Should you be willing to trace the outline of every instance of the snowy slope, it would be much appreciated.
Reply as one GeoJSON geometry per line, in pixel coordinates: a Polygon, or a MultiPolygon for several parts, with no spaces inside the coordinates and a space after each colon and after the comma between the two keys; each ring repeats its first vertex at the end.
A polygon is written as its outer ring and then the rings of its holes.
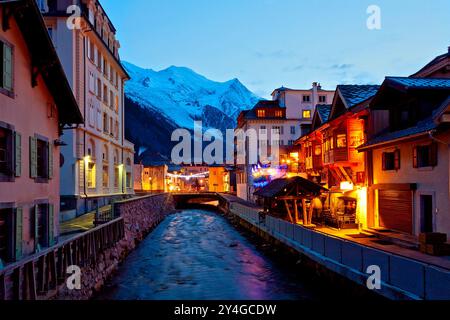
{"type": "Polygon", "coordinates": [[[126,83],[125,92],[127,97],[134,102],[144,107],[159,112],[178,127],[193,129],[194,120],[203,120],[205,127],[213,127],[219,129],[234,128],[238,114],[243,110],[251,108],[259,99],[236,79],[221,83],[212,81],[187,68],[173,66],[158,72],[148,69],[143,69],[132,64],[123,62],[132,79],[126,83]]]}
{"type": "Polygon", "coordinates": [[[140,159],[147,163],[167,162],[170,158],[171,149],[174,144],[170,142],[173,130],[180,128],[193,129],[195,120],[202,120],[204,129],[215,128],[222,130],[235,128],[238,115],[242,111],[253,107],[260,98],[251,93],[245,86],[236,79],[221,83],[210,80],[187,68],[173,66],[158,72],[153,70],[141,68],[127,62],[123,62],[132,79],[127,82],[125,87],[126,101],[125,105],[126,113],[126,137],[135,144],[135,149],[147,150],[140,159]]]}

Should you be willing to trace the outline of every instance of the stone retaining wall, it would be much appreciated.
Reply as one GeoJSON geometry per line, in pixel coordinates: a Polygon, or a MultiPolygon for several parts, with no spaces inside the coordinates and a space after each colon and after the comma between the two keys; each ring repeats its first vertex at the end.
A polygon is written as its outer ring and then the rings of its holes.
{"type": "Polygon", "coordinates": [[[87,266],[82,269],[82,290],[68,290],[66,285],[63,285],[57,297],[59,299],[75,299],[82,300],[89,299],[102,289],[105,283],[113,274],[117,270],[120,263],[124,261],[130,252],[134,250],[139,243],[169,214],[175,210],[173,199],[170,194],[157,194],[118,202],[114,203],[114,216],[123,218],[124,222],[124,238],[111,247],[101,252],[96,263],[87,266]]]}

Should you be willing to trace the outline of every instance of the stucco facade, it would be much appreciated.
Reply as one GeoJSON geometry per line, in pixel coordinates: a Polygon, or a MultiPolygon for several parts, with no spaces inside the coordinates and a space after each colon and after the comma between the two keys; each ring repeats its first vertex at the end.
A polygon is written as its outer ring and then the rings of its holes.
{"type": "MultiPolygon", "coordinates": [[[[60,63],[50,41],[46,36],[44,24],[37,8],[25,1],[5,5],[18,6],[13,9],[20,13],[20,23],[16,15],[3,15],[4,5],[0,3],[0,36],[1,64],[10,64],[10,87],[1,82],[0,90],[0,268],[6,263],[13,262],[53,244],[58,241],[58,231],[60,203],[60,174],[59,167],[60,151],[59,142],[62,127],[66,124],[65,116],[70,113],[75,115],[76,123],[83,122],[60,63]],[[45,52],[48,65],[35,64],[36,57],[45,52]],[[38,72],[33,75],[32,66],[41,69],[48,68],[46,73],[38,72]],[[23,27],[25,23],[33,27],[24,34],[23,27]],[[55,94],[58,90],[65,101],[56,99],[55,94]],[[10,53],[9,61],[5,62],[5,53],[8,49],[10,53]],[[39,42],[39,47],[34,46],[39,42]]],[[[5,75],[2,69],[0,76],[3,80],[5,75]]]]}
{"type": "MultiPolygon", "coordinates": [[[[392,184],[416,184],[416,189],[412,190],[413,208],[412,226],[413,234],[417,236],[423,231],[423,209],[422,196],[432,196],[432,224],[433,230],[427,230],[429,231],[445,233],[450,237],[450,214],[449,210],[450,206],[450,187],[449,171],[450,149],[450,134],[448,133],[437,137],[443,143],[438,143],[437,159],[437,166],[424,168],[413,168],[413,148],[418,145],[426,145],[433,141],[428,138],[424,138],[392,145],[388,147],[373,150],[373,181],[374,185],[392,184]],[[382,153],[400,150],[400,169],[387,171],[382,170],[382,153]]],[[[373,212],[369,212],[369,220],[372,227],[379,227],[378,204],[378,190],[373,190],[369,196],[369,208],[373,208],[373,212]]]]}
{"type": "Polygon", "coordinates": [[[124,83],[129,77],[120,62],[119,53],[120,44],[115,38],[116,31],[98,1],[81,1],[82,16],[79,20],[79,27],[68,28],[65,12],[71,1],[58,1],[56,8],[43,8],[46,24],[70,81],[72,88],[85,120],[84,125],[68,132],[63,141],[68,145],[62,148],[64,161],[61,171],[61,208],[71,216],[82,214],[108,203],[113,199],[133,193],[133,181],[134,146],[124,138],[124,83]]]}

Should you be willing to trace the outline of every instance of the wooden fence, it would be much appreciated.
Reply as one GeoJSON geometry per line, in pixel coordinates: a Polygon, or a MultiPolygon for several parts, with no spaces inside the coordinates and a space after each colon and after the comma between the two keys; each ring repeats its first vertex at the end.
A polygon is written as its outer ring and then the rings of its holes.
{"type": "Polygon", "coordinates": [[[100,253],[107,249],[111,248],[125,237],[125,227],[123,218],[117,218],[78,236],[70,239],[55,246],[27,258],[15,264],[7,265],[4,270],[0,270],[0,300],[32,300],[47,299],[56,296],[58,292],[58,288],[65,283],[68,275],[66,270],[70,266],[75,265],[81,268],[95,264],[100,253]]]}

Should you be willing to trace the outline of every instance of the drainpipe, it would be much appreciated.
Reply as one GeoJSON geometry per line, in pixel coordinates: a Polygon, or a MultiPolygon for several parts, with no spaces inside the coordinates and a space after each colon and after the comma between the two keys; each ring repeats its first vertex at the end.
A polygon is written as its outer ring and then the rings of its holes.
{"type": "Polygon", "coordinates": [[[121,89],[122,87],[121,94],[121,112],[122,116],[121,127],[121,131],[122,140],[121,138],[122,149],[121,147],[122,155],[122,192],[125,196],[126,192],[126,168],[124,162],[124,143],[125,139],[124,130],[125,126],[124,111],[124,82],[122,79],[121,89]],[[125,184],[124,181],[124,172],[125,174],[125,184]]]}
{"type": "MultiPolygon", "coordinates": [[[[86,119],[87,109],[86,104],[87,106],[86,89],[86,85],[88,82],[86,68],[86,60],[87,48],[86,43],[87,39],[88,38],[83,36],[83,62],[84,82],[85,86],[83,87],[84,93],[83,91],[84,101],[84,120],[83,141],[84,145],[83,146],[83,151],[84,149],[83,155],[85,158],[86,154],[86,119]]],[[[86,170],[86,163],[83,157],[84,175],[84,181],[83,186],[85,198],[85,211],[87,211],[88,197],[87,191],[86,170]]],[[[92,31],[92,29],[89,29],[84,32],[88,33],[92,31]]]]}

